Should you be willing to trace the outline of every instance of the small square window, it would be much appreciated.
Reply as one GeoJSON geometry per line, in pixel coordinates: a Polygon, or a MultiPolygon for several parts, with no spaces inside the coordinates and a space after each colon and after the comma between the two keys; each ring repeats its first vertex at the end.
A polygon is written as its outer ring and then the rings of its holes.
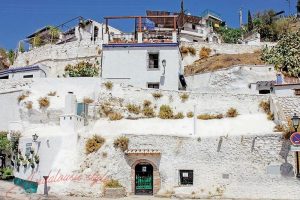
{"type": "Polygon", "coordinates": [[[196,25],[193,24],[192,27],[193,31],[194,30],[196,29],[196,25]]]}
{"type": "Polygon", "coordinates": [[[147,88],[150,88],[159,89],[159,83],[148,83],[147,86],[147,88]]]}
{"type": "Polygon", "coordinates": [[[179,170],[180,181],[180,185],[193,185],[193,170],[179,170]]]}
{"type": "Polygon", "coordinates": [[[148,68],[151,69],[158,69],[159,67],[159,53],[149,53],[149,59],[148,68]]]}

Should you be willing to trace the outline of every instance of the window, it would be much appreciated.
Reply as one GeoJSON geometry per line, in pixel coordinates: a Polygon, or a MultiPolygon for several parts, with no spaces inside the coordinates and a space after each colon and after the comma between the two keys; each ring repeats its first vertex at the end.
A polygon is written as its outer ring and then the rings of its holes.
{"type": "Polygon", "coordinates": [[[148,83],[147,86],[149,88],[159,89],[159,83],[148,83]]]}
{"type": "Polygon", "coordinates": [[[148,68],[151,69],[158,69],[159,67],[159,53],[149,53],[149,61],[148,68]]]}
{"type": "Polygon", "coordinates": [[[295,96],[300,96],[300,89],[295,89],[295,96]]]}
{"type": "Polygon", "coordinates": [[[193,31],[194,30],[196,29],[196,25],[193,24],[192,27],[193,31]]]}
{"type": "Polygon", "coordinates": [[[193,170],[179,170],[180,181],[180,185],[193,185],[193,170]]]}
{"type": "Polygon", "coordinates": [[[33,75],[24,75],[23,78],[33,78],[33,75]]]}

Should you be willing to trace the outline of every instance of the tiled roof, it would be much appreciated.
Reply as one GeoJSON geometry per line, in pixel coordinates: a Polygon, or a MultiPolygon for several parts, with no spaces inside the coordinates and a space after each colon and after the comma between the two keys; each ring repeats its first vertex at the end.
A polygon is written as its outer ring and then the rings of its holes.
{"type": "Polygon", "coordinates": [[[128,149],[130,150],[126,150],[125,153],[126,154],[158,154],[162,153],[158,150],[152,149],[128,149]]]}

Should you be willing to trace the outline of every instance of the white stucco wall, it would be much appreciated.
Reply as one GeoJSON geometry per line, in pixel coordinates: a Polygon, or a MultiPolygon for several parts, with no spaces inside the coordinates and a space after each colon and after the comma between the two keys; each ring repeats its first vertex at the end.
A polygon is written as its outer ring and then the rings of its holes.
{"type": "Polygon", "coordinates": [[[35,70],[33,71],[21,72],[13,73],[9,74],[9,79],[23,79],[24,77],[25,76],[30,75],[34,76],[31,78],[42,78],[46,77],[46,75],[43,71],[39,70],[35,70]]]}
{"type": "Polygon", "coordinates": [[[253,94],[258,94],[254,84],[258,81],[271,81],[276,80],[276,72],[273,66],[263,65],[264,66],[248,65],[239,65],[241,66],[236,66],[226,69],[198,74],[185,77],[188,86],[188,90],[203,92],[207,91],[214,92],[244,93],[253,94]],[[249,83],[252,86],[249,89],[249,83]]]}
{"type": "Polygon", "coordinates": [[[165,47],[160,47],[117,47],[106,47],[103,51],[102,78],[107,79],[114,80],[118,81],[123,80],[127,83],[137,87],[147,88],[147,83],[160,83],[160,89],[178,90],[179,84],[179,75],[181,63],[181,59],[178,47],[165,47]],[[148,69],[148,52],[159,52],[159,69],[148,69]],[[162,60],[166,60],[165,76],[163,75],[164,69],[162,65],[162,60]]]}

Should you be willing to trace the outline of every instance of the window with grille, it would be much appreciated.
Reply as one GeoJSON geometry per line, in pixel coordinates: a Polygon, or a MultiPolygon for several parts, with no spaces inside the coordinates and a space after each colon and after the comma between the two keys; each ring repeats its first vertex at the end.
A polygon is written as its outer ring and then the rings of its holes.
{"type": "Polygon", "coordinates": [[[193,170],[179,170],[180,181],[180,185],[193,185],[193,170]]]}
{"type": "Polygon", "coordinates": [[[159,83],[148,83],[147,86],[149,88],[159,89],[159,83]]]}
{"type": "Polygon", "coordinates": [[[151,69],[158,69],[159,67],[159,53],[149,53],[149,61],[148,68],[151,69]]]}

